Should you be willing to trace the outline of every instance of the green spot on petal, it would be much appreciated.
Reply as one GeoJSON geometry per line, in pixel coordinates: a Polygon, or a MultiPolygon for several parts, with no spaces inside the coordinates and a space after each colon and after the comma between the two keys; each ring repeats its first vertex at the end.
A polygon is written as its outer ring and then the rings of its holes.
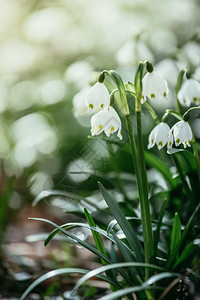
{"type": "Polygon", "coordinates": [[[153,92],[151,95],[151,98],[155,98],[155,94],[153,92]]]}
{"type": "Polygon", "coordinates": [[[93,104],[89,104],[89,108],[93,109],[94,105],[93,104]]]}

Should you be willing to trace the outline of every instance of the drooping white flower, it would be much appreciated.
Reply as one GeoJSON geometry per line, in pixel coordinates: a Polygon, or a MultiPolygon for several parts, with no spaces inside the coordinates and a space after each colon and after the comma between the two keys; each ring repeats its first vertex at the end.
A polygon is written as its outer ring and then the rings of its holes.
{"type": "Polygon", "coordinates": [[[170,128],[167,123],[162,122],[155,126],[154,128],[151,132],[149,136],[149,140],[148,149],[152,148],[152,147],[156,144],[159,150],[163,148],[166,144],[170,142],[168,134],[169,134],[170,128]]]}
{"type": "Polygon", "coordinates": [[[95,113],[100,110],[110,105],[110,97],[109,93],[107,89],[103,83],[97,82],[90,90],[88,93],[86,98],[85,99],[86,106],[89,108],[91,113],[95,113]]]}
{"type": "Polygon", "coordinates": [[[88,86],[84,88],[74,96],[73,101],[73,112],[75,117],[77,118],[81,116],[88,115],[89,113],[89,108],[86,106],[85,99],[90,89],[90,87],[88,86]]]}
{"type": "Polygon", "coordinates": [[[166,80],[163,79],[154,71],[146,74],[145,75],[142,80],[143,89],[142,94],[142,98],[141,102],[144,103],[148,98],[152,100],[157,99],[161,100],[166,99],[168,92],[169,92],[168,87],[166,80]]]}
{"type": "Polygon", "coordinates": [[[190,126],[187,121],[182,120],[178,122],[170,129],[169,135],[173,135],[173,138],[176,146],[178,146],[182,143],[185,149],[187,146],[191,146],[191,142],[193,135],[190,126]]]}
{"type": "Polygon", "coordinates": [[[91,132],[92,136],[97,135],[98,135],[102,132],[103,132],[107,135],[106,136],[110,137],[110,135],[118,131],[117,135],[121,141],[122,137],[121,132],[121,121],[116,111],[110,106],[104,108],[103,109],[91,117],[91,128],[92,126],[91,132]]]}
{"type": "Polygon", "coordinates": [[[177,96],[179,101],[181,104],[181,105],[189,107],[190,106],[192,102],[198,105],[200,104],[200,83],[193,79],[189,79],[185,81],[179,91],[177,96]]]}

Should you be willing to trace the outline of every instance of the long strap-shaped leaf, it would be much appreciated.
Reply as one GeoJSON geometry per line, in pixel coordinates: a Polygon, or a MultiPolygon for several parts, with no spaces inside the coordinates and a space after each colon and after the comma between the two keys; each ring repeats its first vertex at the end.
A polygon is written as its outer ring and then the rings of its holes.
{"type": "Polygon", "coordinates": [[[77,268],[61,268],[63,269],[59,269],[51,271],[43,275],[34,281],[24,292],[20,298],[20,300],[24,300],[27,296],[33,289],[44,281],[56,276],[69,273],[78,273],[85,274],[89,271],[88,270],[77,268]]]}
{"type": "MultiPolygon", "coordinates": [[[[118,298],[119,297],[136,292],[140,292],[140,291],[153,289],[157,289],[160,287],[154,286],[151,285],[155,283],[155,282],[160,281],[160,280],[172,277],[177,277],[180,275],[176,273],[174,273],[165,272],[153,276],[148,279],[150,280],[148,280],[141,285],[139,286],[134,287],[126,288],[122,290],[117,291],[113,293],[100,298],[99,300],[113,300],[118,298]]],[[[82,277],[83,278],[85,275],[82,277]]]]}
{"type": "MultiPolygon", "coordinates": [[[[131,256],[130,254],[124,246],[124,243],[119,239],[114,231],[112,233],[118,247],[126,262],[133,262],[135,261],[135,257],[131,256]]],[[[132,267],[132,268],[129,269],[130,276],[132,280],[135,285],[139,283],[137,276],[141,276],[141,272],[139,269],[137,272],[137,269],[132,267]]]]}
{"type": "Polygon", "coordinates": [[[40,221],[50,224],[58,229],[66,235],[75,240],[81,245],[95,254],[101,258],[109,263],[113,263],[112,262],[109,258],[105,256],[95,248],[88,243],[80,239],[75,235],[67,231],[60,226],[49,220],[41,218],[30,218],[28,219],[40,221]]]}
{"type": "Polygon", "coordinates": [[[135,253],[136,257],[139,262],[143,261],[143,255],[144,251],[140,242],[136,234],[133,229],[129,223],[126,219],[123,213],[120,209],[116,202],[110,195],[106,190],[101,183],[99,183],[99,187],[104,199],[109,207],[112,214],[114,216],[125,235],[130,246],[135,253]]]}
{"type": "Polygon", "coordinates": [[[190,228],[191,228],[193,220],[195,216],[198,212],[200,209],[200,203],[199,203],[192,215],[188,221],[187,225],[186,225],[184,230],[180,238],[175,247],[175,248],[169,257],[166,267],[169,268],[170,268],[176,257],[178,252],[179,252],[181,246],[183,242],[184,242],[190,228]]]}
{"type": "MultiPolygon", "coordinates": [[[[61,228],[65,229],[70,228],[76,226],[78,226],[90,229],[91,230],[97,232],[105,237],[114,243],[116,243],[112,236],[109,234],[104,230],[100,228],[92,226],[87,225],[89,224],[83,223],[79,223],[75,222],[73,223],[67,223],[60,226],[61,228]]],[[[52,231],[46,239],[44,244],[45,244],[46,247],[48,244],[55,235],[61,231],[58,229],[56,229],[52,231]]],[[[135,256],[133,252],[126,244],[122,242],[124,246],[131,256],[133,257],[135,256]]]]}
{"type": "MultiPolygon", "coordinates": [[[[105,266],[99,267],[89,272],[82,277],[76,284],[72,292],[72,294],[77,294],[78,289],[88,280],[93,277],[98,275],[108,270],[114,269],[118,269],[118,272],[120,268],[135,267],[150,268],[158,270],[162,270],[164,269],[155,265],[143,263],[131,262],[123,262],[121,263],[117,263],[105,266]]],[[[152,276],[151,278],[153,278],[152,276]]]]}
{"type": "MultiPolygon", "coordinates": [[[[20,300],[24,300],[31,291],[37,286],[46,280],[47,280],[53,277],[65,274],[77,273],[81,274],[85,274],[89,272],[89,270],[77,268],[62,268],[60,269],[54,270],[47,273],[43,275],[34,281],[24,292],[20,298],[20,300]]],[[[112,284],[116,284],[114,282],[105,276],[103,275],[99,275],[101,276],[96,276],[99,278],[112,284]]]]}

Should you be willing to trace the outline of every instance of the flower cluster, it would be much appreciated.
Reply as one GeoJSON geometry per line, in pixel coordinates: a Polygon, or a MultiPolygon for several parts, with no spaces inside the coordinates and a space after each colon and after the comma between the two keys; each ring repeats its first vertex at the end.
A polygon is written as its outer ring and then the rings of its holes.
{"type": "Polygon", "coordinates": [[[91,128],[92,126],[91,132],[92,136],[98,135],[103,131],[109,138],[111,134],[117,132],[118,139],[122,139],[121,130],[121,121],[119,116],[113,107],[110,106],[110,97],[109,93],[107,89],[103,83],[97,82],[94,86],[88,89],[82,91],[76,95],[73,100],[74,110],[74,115],[76,116],[93,114],[91,121],[91,128]]]}
{"type": "Polygon", "coordinates": [[[163,148],[166,144],[168,149],[172,148],[173,142],[178,147],[181,143],[186,149],[186,147],[191,145],[192,137],[193,137],[192,132],[190,126],[186,121],[182,120],[178,122],[170,129],[170,128],[167,123],[162,122],[157,125],[151,132],[149,136],[149,140],[148,149],[152,148],[155,144],[156,144],[159,150],[163,148]]]}
{"type": "MultiPolygon", "coordinates": [[[[75,117],[83,114],[88,115],[92,114],[91,121],[91,135],[93,136],[98,135],[104,132],[108,138],[112,134],[117,133],[117,138],[122,139],[121,128],[121,121],[119,115],[110,104],[110,95],[105,85],[98,81],[93,87],[85,89],[76,95],[73,100],[75,117]]],[[[170,129],[167,123],[162,122],[153,129],[149,136],[148,150],[156,144],[159,150],[163,148],[166,144],[168,149],[172,148],[174,143],[178,147],[181,143],[184,148],[191,145],[191,143],[193,136],[189,123],[184,120],[178,122],[170,129]]],[[[153,66],[149,63],[147,66],[147,72],[143,78],[141,84],[142,88],[141,101],[142,104],[149,99],[152,100],[157,99],[162,101],[166,99],[169,91],[167,82],[163,79],[153,70],[153,66]]],[[[200,104],[200,83],[193,79],[187,79],[182,85],[177,95],[179,102],[184,106],[190,106],[191,103],[200,104]]],[[[133,94],[135,91],[133,88],[133,94]]]]}

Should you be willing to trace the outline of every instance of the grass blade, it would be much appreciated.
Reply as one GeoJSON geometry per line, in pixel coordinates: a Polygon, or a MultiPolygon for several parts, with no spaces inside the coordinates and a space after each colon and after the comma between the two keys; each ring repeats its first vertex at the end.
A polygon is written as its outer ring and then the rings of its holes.
{"type": "Polygon", "coordinates": [[[187,236],[188,232],[190,229],[191,228],[194,217],[196,216],[200,208],[200,203],[199,203],[196,208],[185,227],[184,232],[183,230],[182,235],[181,237],[177,243],[175,248],[172,254],[169,258],[167,263],[166,268],[170,268],[177,255],[178,251],[179,251],[181,246],[185,240],[186,236],[187,236]]]}
{"type": "Polygon", "coordinates": [[[192,257],[193,259],[197,253],[198,255],[199,251],[199,247],[197,245],[193,244],[190,244],[186,246],[182,252],[180,256],[176,261],[173,267],[173,269],[174,269],[181,265],[190,258],[190,262],[192,261],[192,257]]]}
{"type": "MultiPolygon", "coordinates": [[[[176,277],[180,275],[176,273],[172,273],[166,272],[165,273],[161,273],[153,276],[148,279],[150,280],[148,280],[141,285],[139,286],[126,288],[122,290],[117,291],[111,294],[102,297],[98,300],[113,300],[117,298],[117,297],[121,297],[135,292],[139,292],[145,290],[157,289],[160,287],[156,286],[152,286],[155,282],[168,278],[172,277],[176,277]]],[[[82,277],[83,278],[85,275],[82,277]]]]}
{"type": "MultiPolygon", "coordinates": [[[[91,230],[92,232],[93,237],[97,248],[98,250],[99,251],[106,256],[107,256],[107,254],[104,247],[102,240],[99,233],[93,230],[91,230]]],[[[84,212],[88,223],[90,226],[96,227],[96,225],[92,217],[89,213],[86,208],[84,208],[84,212]]],[[[108,264],[107,262],[101,259],[102,263],[104,264],[108,264]]]]}
{"type": "Polygon", "coordinates": [[[67,231],[60,226],[49,220],[40,218],[30,218],[28,219],[40,221],[50,224],[58,229],[66,235],[76,241],[81,245],[98,256],[100,258],[101,258],[109,263],[112,263],[110,259],[104,255],[95,248],[88,243],[84,241],[83,241],[73,234],[67,231]]]}
{"type": "Polygon", "coordinates": [[[181,224],[180,219],[178,213],[175,213],[175,216],[173,225],[171,234],[170,243],[170,253],[172,253],[176,247],[176,246],[178,242],[181,237],[181,224]]]}
{"type": "Polygon", "coordinates": [[[164,213],[165,209],[166,201],[164,201],[161,208],[158,221],[155,233],[154,234],[154,249],[153,253],[154,257],[154,262],[155,260],[157,255],[158,249],[158,245],[160,234],[160,229],[162,224],[163,216],[164,218],[164,213]]]}
{"type": "MultiPolygon", "coordinates": [[[[125,262],[132,262],[136,261],[136,260],[135,256],[130,255],[130,253],[128,252],[126,247],[124,247],[124,243],[119,239],[114,231],[112,233],[115,241],[121,253],[124,258],[125,262]]],[[[139,282],[137,278],[137,276],[139,273],[141,277],[141,272],[140,270],[136,271],[136,269],[131,267],[129,270],[130,276],[132,279],[134,284],[138,284],[139,282]]],[[[129,277],[127,281],[128,282],[130,282],[129,277]]]]}
{"type": "Polygon", "coordinates": [[[102,194],[104,199],[109,207],[112,214],[114,216],[125,235],[130,246],[135,253],[136,257],[138,261],[143,261],[144,259],[144,251],[140,242],[136,234],[131,226],[127,220],[117,204],[106,190],[100,182],[99,184],[100,190],[102,194]]]}
{"type": "Polygon", "coordinates": [[[20,298],[20,300],[24,300],[27,296],[33,289],[44,281],[56,276],[64,274],[75,273],[86,274],[89,270],[82,269],[76,268],[61,268],[63,269],[59,269],[51,271],[43,275],[34,281],[24,292],[20,298]]]}
{"type": "MultiPolygon", "coordinates": [[[[120,268],[135,267],[150,268],[158,270],[163,270],[162,268],[154,265],[144,263],[130,262],[124,262],[122,263],[118,263],[99,267],[89,272],[80,279],[76,284],[72,292],[73,294],[77,294],[79,288],[88,280],[93,277],[98,275],[103,272],[108,271],[106,270],[116,269],[119,271],[120,268]]],[[[149,284],[153,284],[153,280],[152,282],[149,284]]],[[[162,273],[160,274],[165,274],[166,273],[162,273]]],[[[168,272],[167,274],[169,274],[168,272]]],[[[159,274],[158,275],[155,276],[158,276],[159,274]]],[[[152,276],[151,278],[153,278],[152,276]]],[[[160,278],[159,276],[158,278],[160,278]]]]}

